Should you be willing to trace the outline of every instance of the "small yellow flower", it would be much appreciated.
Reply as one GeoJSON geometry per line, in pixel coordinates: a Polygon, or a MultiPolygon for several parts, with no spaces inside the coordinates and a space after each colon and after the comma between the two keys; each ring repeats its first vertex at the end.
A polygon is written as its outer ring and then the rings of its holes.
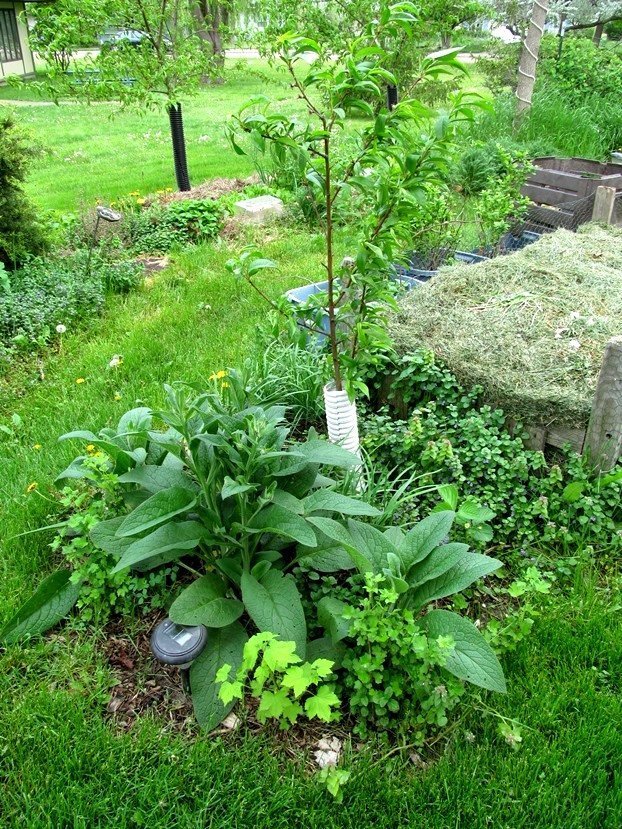
{"type": "Polygon", "coordinates": [[[229,383],[225,381],[223,383],[222,381],[221,387],[224,389],[229,387],[229,383]]]}
{"type": "Polygon", "coordinates": [[[136,197],[140,195],[140,191],[134,190],[136,191],[131,191],[128,195],[132,197],[136,197]]]}
{"type": "Polygon", "coordinates": [[[38,443],[37,443],[33,445],[33,449],[36,450],[40,450],[42,447],[42,445],[38,443]]]}
{"type": "Polygon", "coordinates": [[[81,377],[76,379],[76,384],[82,384],[86,382],[85,380],[86,379],[81,377]]]}
{"type": "Polygon", "coordinates": [[[85,448],[86,450],[89,454],[94,453],[96,449],[95,445],[91,444],[88,444],[85,448]]]}
{"type": "Polygon", "coordinates": [[[136,204],[141,206],[145,204],[146,203],[146,199],[144,198],[137,198],[136,200],[136,204]]]}
{"type": "Polygon", "coordinates": [[[114,396],[114,400],[116,401],[120,401],[122,399],[122,395],[118,392],[116,392],[114,396]]]}
{"type": "Polygon", "coordinates": [[[33,492],[38,487],[38,483],[36,482],[31,482],[26,489],[26,492],[29,493],[33,492]]]}

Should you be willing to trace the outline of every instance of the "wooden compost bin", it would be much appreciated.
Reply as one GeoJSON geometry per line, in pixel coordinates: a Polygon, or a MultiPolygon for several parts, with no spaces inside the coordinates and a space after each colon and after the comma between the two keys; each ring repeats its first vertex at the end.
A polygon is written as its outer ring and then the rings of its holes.
{"type": "Polygon", "coordinates": [[[534,206],[530,208],[528,218],[531,222],[574,230],[581,224],[591,219],[596,191],[599,186],[610,187],[617,191],[622,191],[622,164],[600,162],[576,157],[570,158],[541,157],[534,159],[535,171],[527,180],[521,192],[534,202],[534,206]]]}

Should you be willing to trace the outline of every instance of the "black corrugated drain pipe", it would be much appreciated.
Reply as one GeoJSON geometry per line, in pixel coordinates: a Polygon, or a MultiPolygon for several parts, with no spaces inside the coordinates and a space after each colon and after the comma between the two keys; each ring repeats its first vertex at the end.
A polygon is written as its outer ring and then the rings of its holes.
{"type": "Polygon", "coordinates": [[[170,124],[175,169],[175,173],[177,185],[180,191],[190,191],[190,183],[187,163],[182,111],[181,103],[168,105],[168,112],[170,124]]]}

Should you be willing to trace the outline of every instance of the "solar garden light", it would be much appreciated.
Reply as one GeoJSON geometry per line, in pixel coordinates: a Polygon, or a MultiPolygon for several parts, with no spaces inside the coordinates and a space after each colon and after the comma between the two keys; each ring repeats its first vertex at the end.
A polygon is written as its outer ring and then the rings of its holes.
{"type": "Polygon", "coordinates": [[[122,218],[122,214],[108,207],[101,206],[97,206],[96,211],[96,216],[97,216],[91,241],[89,248],[86,267],[86,276],[90,275],[92,254],[97,238],[100,221],[105,221],[111,223],[119,222],[122,218]]]}
{"type": "Polygon", "coordinates": [[[189,670],[191,663],[200,655],[207,643],[207,629],[204,625],[192,626],[180,625],[173,622],[170,618],[166,618],[156,626],[152,634],[150,642],[152,652],[157,659],[164,664],[179,667],[181,671],[183,689],[189,694],[190,690],[189,670]]]}

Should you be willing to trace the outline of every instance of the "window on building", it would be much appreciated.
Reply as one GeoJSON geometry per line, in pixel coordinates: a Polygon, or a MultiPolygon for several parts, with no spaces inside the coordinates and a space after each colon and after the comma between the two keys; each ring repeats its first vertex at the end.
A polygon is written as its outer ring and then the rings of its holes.
{"type": "Polygon", "coordinates": [[[22,54],[16,16],[14,9],[0,8],[0,63],[4,63],[21,60],[22,54]]]}

